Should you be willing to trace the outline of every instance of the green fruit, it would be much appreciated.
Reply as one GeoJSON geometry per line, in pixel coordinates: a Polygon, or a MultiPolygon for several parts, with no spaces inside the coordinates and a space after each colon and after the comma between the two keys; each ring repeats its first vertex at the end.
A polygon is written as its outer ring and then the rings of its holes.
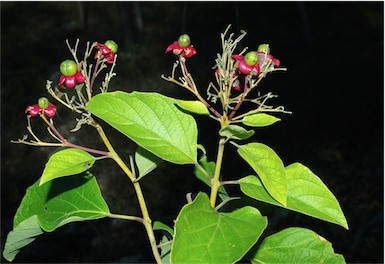
{"type": "Polygon", "coordinates": [[[178,40],[178,45],[181,47],[187,47],[189,46],[191,42],[190,43],[190,39],[189,35],[185,34],[184,34],[180,36],[178,40]]]}
{"type": "Polygon", "coordinates": [[[70,60],[64,60],[60,65],[60,72],[65,76],[72,76],[76,74],[77,70],[77,65],[74,61],[70,60]]]}
{"type": "Polygon", "coordinates": [[[39,107],[44,109],[48,107],[49,105],[49,101],[46,97],[42,97],[38,99],[38,105],[39,107]]]}
{"type": "Polygon", "coordinates": [[[258,56],[255,51],[251,51],[249,52],[245,55],[244,60],[248,65],[252,66],[256,65],[256,64],[258,61],[258,56]]]}
{"type": "Polygon", "coordinates": [[[262,44],[258,46],[258,52],[263,52],[269,54],[270,52],[269,44],[262,44]]]}
{"type": "Polygon", "coordinates": [[[116,53],[118,49],[118,47],[117,43],[112,40],[107,40],[104,45],[108,47],[113,53],[116,53]]]}

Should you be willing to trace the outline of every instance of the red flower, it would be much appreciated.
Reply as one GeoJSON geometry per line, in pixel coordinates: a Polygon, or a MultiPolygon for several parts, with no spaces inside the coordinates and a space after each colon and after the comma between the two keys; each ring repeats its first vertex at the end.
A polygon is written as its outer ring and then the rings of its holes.
{"type": "Polygon", "coordinates": [[[112,64],[114,61],[115,55],[113,51],[110,48],[103,44],[99,43],[94,47],[98,50],[95,55],[95,59],[97,59],[100,55],[101,59],[106,59],[107,64],[112,64]]]}
{"type": "Polygon", "coordinates": [[[276,59],[271,55],[264,52],[260,52],[256,51],[255,53],[256,53],[258,57],[258,61],[255,65],[251,65],[247,64],[245,60],[245,56],[239,55],[233,55],[232,58],[236,60],[237,60],[236,66],[239,70],[242,73],[246,74],[250,74],[254,76],[257,76],[261,71],[265,71],[267,66],[272,67],[281,65],[280,64],[280,60],[276,59]]]}
{"type": "Polygon", "coordinates": [[[254,65],[250,65],[245,62],[244,57],[245,56],[239,55],[233,55],[232,58],[236,60],[237,60],[236,66],[239,70],[242,73],[246,74],[250,74],[254,76],[256,76],[258,75],[260,71],[260,67],[259,63],[257,63],[254,65]]]}
{"type": "Polygon", "coordinates": [[[38,104],[26,107],[25,113],[29,113],[31,116],[35,116],[41,112],[43,112],[45,116],[51,117],[55,115],[57,109],[56,106],[51,103],[49,103],[48,107],[44,108],[39,107],[39,105],[38,104]]]}
{"type": "Polygon", "coordinates": [[[78,83],[84,83],[85,79],[85,78],[81,72],[79,70],[75,75],[71,76],[69,76],[61,75],[59,79],[59,83],[60,87],[64,88],[63,83],[65,83],[66,87],[70,88],[74,88],[77,82],[78,83]]]}
{"type": "Polygon", "coordinates": [[[172,51],[175,55],[179,55],[183,57],[189,58],[195,55],[196,54],[196,50],[192,45],[186,46],[188,47],[183,47],[178,44],[178,41],[175,41],[175,42],[168,46],[166,50],[166,53],[172,51]]]}

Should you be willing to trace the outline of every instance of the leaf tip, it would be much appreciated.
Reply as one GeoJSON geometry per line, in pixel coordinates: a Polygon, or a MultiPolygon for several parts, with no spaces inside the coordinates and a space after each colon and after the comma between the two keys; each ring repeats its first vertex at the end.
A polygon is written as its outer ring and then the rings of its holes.
{"type": "Polygon", "coordinates": [[[41,178],[39,182],[39,187],[43,185],[43,184],[47,182],[47,181],[42,178],[41,178]]]}

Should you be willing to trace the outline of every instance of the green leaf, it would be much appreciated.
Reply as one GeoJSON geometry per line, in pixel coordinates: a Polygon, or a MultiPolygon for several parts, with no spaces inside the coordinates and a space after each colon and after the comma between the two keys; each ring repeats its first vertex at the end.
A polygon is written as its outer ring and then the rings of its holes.
{"type": "Polygon", "coordinates": [[[206,155],[207,152],[203,145],[199,144],[197,144],[198,151],[199,150],[201,150],[204,155],[206,155]]]}
{"type": "Polygon", "coordinates": [[[192,116],[181,111],[176,105],[176,100],[156,93],[146,93],[136,92],[128,93],[117,91],[116,92],[104,93],[96,95],[87,103],[87,107],[93,114],[107,122],[113,127],[134,141],[140,146],[161,158],[167,161],[178,164],[195,164],[197,157],[197,124],[192,116]]]}
{"type": "Polygon", "coordinates": [[[200,167],[201,165],[201,169],[200,169],[197,165],[195,166],[194,171],[195,176],[200,180],[210,187],[211,187],[211,185],[210,181],[202,170],[201,170],[202,168],[207,174],[210,178],[213,178],[215,171],[215,166],[216,168],[215,162],[211,161],[212,162],[207,161],[207,156],[205,155],[203,155],[201,159],[199,161],[200,167]]]}
{"type": "Polygon", "coordinates": [[[345,263],[344,257],[340,254],[336,254],[333,249],[331,243],[312,231],[304,228],[287,228],[264,239],[255,253],[250,259],[252,263],[291,263],[295,264],[300,263],[327,263],[340,264],[345,263]]]}
{"type": "Polygon", "coordinates": [[[96,158],[83,150],[72,148],[59,151],[55,153],[51,156],[46,164],[40,181],[40,185],[57,178],[67,176],[74,175],[85,171],[92,167],[95,162],[96,158]]]}
{"type": "Polygon", "coordinates": [[[159,230],[167,232],[172,238],[174,235],[174,230],[165,224],[162,224],[164,223],[158,221],[154,221],[153,226],[153,230],[159,230]]]}
{"type": "Polygon", "coordinates": [[[75,176],[56,179],[51,181],[39,187],[39,181],[29,187],[16,213],[14,220],[14,228],[18,226],[21,222],[34,215],[38,215],[39,224],[44,231],[50,232],[63,225],[71,222],[97,219],[105,217],[109,214],[109,210],[108,206],[101,195],[99,187],[94,176],[89,173],[83,176],[75,176]]]}
{"type": "Polygon", "coordinates": [[[163,236],[160,242],[160,243],[162,246],[160,247],[161,255],[161,260],[163,264],[170,264],[170,258],[171,246],[172,246],[168,237],[167,236],[163,236]]]}
{"type": "Polygon", "coordinates": [[[139,173],[138,179],[143,177],[155,169],[160,164],[163,162],[161,159],[144,149],[140,147],[139,146],[137,150],[135,153],[135,162],[137,166],[139,173]]]}
{"type": "Polygon", "coordinates": [[[43,234],[43,231],[39,225],[38,220],[38,215],[33,215],[23,221],[18,225],[8,234],[4,248],[3,252],[3,256],[6,260],[10,262],[14,260],[15,256],[18,254],[21,249],[34,241],[36,236],[43,234]]]}
{"type": "Polygon", "coordinates": [[[283,163],[277,154],[269,147],[263,144],[259,143],[249,143],[249,144],[238,146],[238,152],[241,157],[251,166],[258,175],[269,194],[275,199],[282,204],[286,206],[287,192],[287,182],[285,170],[283,163]]]}
{"type": "MultiPolygon", "coordinates": [[[[295,163],[285,167],[288,185],[287,204],[286,208],[295,211],[342,226],[348,230],[348,225],[346,219],[336,198],[318,176],[305,166],[299,163],[295,163]]],[[[261,181],[255,176],[248,176],[239,180],[242,192],[251,197],[257,200],[263,201],[278,206],[282,206],[271,197],[262,185],[261,181]]]]}
{"type": "Polygon", "coordinates": [[[261,215],[257,209],[247,206],[230,213],[219,213],[211,207],[208,196],[204,193],[199,193],[195,200],[191,203],[184,206],[177,218],[175,225],[175,235],[171,253],[171,263],[234,263],[242,258],[258,239],[267,225],[267,219],[261,215]]]}
{"type": "Polygon", "coordinates": [[[203,115],[208,115],[210,114],[207,107],[201,102],[196,100],[195,101],[183,100],[176,100],[177,105],[183,109],[184,110],[189,111],[187,112],[203,115]]]}
{"type": "MultiPolygon", "coordinates": [[[[207,161],[207,156],[203,155],[199,162],[201,168],[200,170],[197,165],[196,165],[194,169],[194,173],[196,177],[210,187],[211,187],[211,183],[204,173],[201,169],[202,169],[205,171],[210,178],[213,178],[214,176],[216,164],[212,160],[211,162],[207,161]]],[[[219,189],[219,193],[222,199],[223,198],[228,198],[228,195],[223,185],[219,189]]]]}
{"type": "Polygon", "coordinates": [[[254,131],[252,130],[247,130],[242,127],[235,125],[228,125],[228,126],[223,128],[219,131],[219,135],[223,137],[239,140],[244,140],[249,138],[254,135],[254,131]]]}
{"type": "Polygon", "coordinates": [[[99,187],[94,176],[89,173],[82,176],[75,176],[55,179],[39,187],[39,180],[29,187],[18,209],[14,218],[14,228],[8,235],[6,244],[3,253],[5,259],[12,261],[21,248],[27,245],[33,241],[35,237],[43,233],[43,231],[50,232],[67,223],[101,218],[106,217],[109,213],[108,207],[101,195],[99,187]]]}
{"type": "Polygon", "coordinates": [[[243,116],[242,123],[248,126],[257,127],[263,127],[271,125],[277,122],[278,121],[280,121],[280,119],[275,117],[274,116],[263,113],[258,113],[254,114],[248,115],[244,117],[243,116]]]}

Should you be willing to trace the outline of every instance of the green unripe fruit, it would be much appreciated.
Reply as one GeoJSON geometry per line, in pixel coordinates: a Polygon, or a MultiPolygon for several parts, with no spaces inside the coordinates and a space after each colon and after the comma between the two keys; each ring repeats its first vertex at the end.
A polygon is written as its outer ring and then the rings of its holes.
{"type": "Polygon", "coordinates": [[[248,52],[245,56],[244,59],[244,61],[250,66],[255,66],[258,61],[258,55],[253,51],[248,52]]]}
{"type": "Polygon", "coordinates": [[[116,53],[118,49],[118,47],[117,43],[112,40],[107,40],[104,45],[108,47],[113,53],[116,53]]]}
{"type": "Polygon", "coordinates": [[[268,54],[270,53],[270,49],[268,44],[262,44],[258,46],[258,52],[263,52],[268,54]]]}
{"type": "Polygon", "coordinates": [[[70,60],[64,60],[60,65],[60,72],[65,76],[72,76],[76,74],[77,72],[77,65],[74,61],[70,60]]]}
{"type": "Polygon", "coordinates": [[[38,99],[38,105],[39,107],[44,109],[48,107],[49,105],[49,101],[46,97],[42,97],[38,99]]]}
{"type": "Polygon", "coordinates": [[[180,36],[178,40],[178,45],[181,47],[187,47],[189,46],[191,42],[190,43],[190,39],[189,35],[185,34],[184,34],[180,36]]]}

